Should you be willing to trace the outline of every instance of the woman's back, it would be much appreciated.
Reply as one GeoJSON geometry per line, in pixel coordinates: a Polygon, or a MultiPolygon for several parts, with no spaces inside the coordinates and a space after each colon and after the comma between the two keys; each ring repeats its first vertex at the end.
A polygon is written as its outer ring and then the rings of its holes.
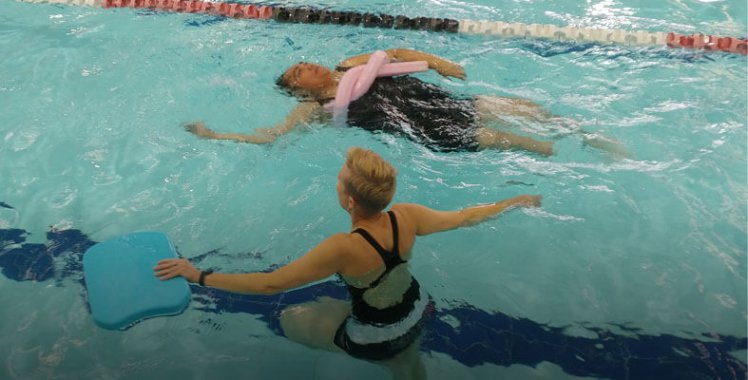
{"type": "Polygon", "coordinates": [[[380,215],[376,222],[354,227],[354,231],[350,233],[351,255],[352,262],[347,273],[341,273],[342,278],[353,292],[359,292],[364,302],[373,307],[383,309],[402,301],[412,281],[407,262],[411,256],[411,250],[415,241],[414,229],[401,221],[407,220],[406,216],[394,211],[389,211],[380,215]]]}

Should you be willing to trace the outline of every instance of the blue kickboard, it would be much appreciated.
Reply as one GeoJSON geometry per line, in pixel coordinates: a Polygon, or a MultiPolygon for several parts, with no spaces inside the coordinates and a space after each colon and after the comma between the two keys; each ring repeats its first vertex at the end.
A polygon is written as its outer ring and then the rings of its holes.
{"type": "Polygon", "coordinates": [[[191,292],[186,280],[181,277],[162,281],[155,276],[153,268],[161,259],[178,257],[176,251],[167,236],[158,232],[136,232],[111,239],[94,245],[85,252],[83,259],[84,276],[93,319],[101,327],[114,330],[123,330],[142,319],[159,316],[179,314],[186,308],[191,298],[191,292]]]}

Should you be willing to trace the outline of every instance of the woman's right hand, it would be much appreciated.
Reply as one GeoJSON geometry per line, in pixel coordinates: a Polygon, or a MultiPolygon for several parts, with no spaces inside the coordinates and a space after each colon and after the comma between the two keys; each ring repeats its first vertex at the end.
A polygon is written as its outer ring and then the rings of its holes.
{"type": "Polygon", "coordinates": [[[209,139],[213,139],[216,137],[216,133],[205,126],[204,122],[196,122],[194,123],[188,123],[183,125],[183,128],[201,138],[209,139]]]}
{"type": "Polygon", "coordinates": [[[159,261],[153,269],[156,276],[163,281],[179,276],[184,277],[188,281],[194,283],[199,281],[201,271],[196,268],[186,259],[181,259],[164,259],[159,261]]]}

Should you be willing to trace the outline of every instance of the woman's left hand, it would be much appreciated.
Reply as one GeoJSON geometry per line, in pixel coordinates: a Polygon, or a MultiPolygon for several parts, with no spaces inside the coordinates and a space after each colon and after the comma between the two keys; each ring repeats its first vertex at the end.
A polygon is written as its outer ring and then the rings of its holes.
{"type": "Polygon", "coordinates": [[[436,66],[435,70],[441,75],[445,77],[453,77],[464,80],[466,77],[464,69],[461,65],[454,63],[444,61],[446,62],[441,62],[436,66]]]}
{"type": "Polygon", "coordinates": [[[165,259],[159,261],[157,265],[153,268],[156,276],[163,281],[179,276],[184,277],[187,281],[195,283],[199,280],[200,274],[201,272],[197,269],[186,259],[165,259]]]}

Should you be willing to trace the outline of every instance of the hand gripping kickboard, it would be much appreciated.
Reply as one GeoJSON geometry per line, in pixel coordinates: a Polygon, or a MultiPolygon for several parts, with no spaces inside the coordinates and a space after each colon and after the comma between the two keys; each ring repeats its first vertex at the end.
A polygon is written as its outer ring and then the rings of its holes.
{"type": "Polygon", "coordinates": [[[192,296],[186,280],[180,276],[163,282],[155,276],[153,268],[159,260],[178,257],[176,251],[166,235],[158,232],[137,232],[114,238],[94,245],[85,252],[83,259],[84,277],[93,319],[101,327],[114,330],[123,330],[143,319],[159,316],[180,314],[187,306],[192,296]]]}

